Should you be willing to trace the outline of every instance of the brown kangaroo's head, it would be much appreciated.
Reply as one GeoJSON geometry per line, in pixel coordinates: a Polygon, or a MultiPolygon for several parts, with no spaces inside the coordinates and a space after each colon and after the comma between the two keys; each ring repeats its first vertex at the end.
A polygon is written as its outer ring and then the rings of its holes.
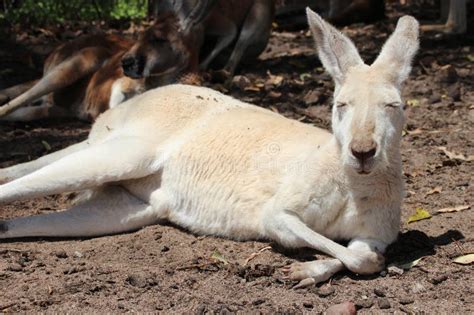
{"type": "Polygon", "coordinates": [[[125,75],[135,79],[150,77],[172,72],[186,66],[188,51],[183,41],[183,37],[179,30],[179,25],[176,16],[172,13],[168,13],[157,18],[156,22],[145,30],[140,36],[136,43],[132,47],[122,58],[122,68],[125,75]]]}
{"type": "Polygon", "coordinates": [[[122,66],[124,74],[129,77],[134,78],[162,77],[169,74],[171,78],[186,69],[190,71],[197,70],[198,54],[200,45],[203,39],[202,21],[207,17],[215,4],[216,0],[163,0],[158,3],[158,11],[163,13],[156,17],[156,22],[151,26],[145,30],[136,43],[122,58],[122,66]]]}

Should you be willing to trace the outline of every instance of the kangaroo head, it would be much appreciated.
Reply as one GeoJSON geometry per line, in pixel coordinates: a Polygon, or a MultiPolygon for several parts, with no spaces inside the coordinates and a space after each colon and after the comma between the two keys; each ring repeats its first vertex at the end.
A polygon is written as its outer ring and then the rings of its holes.
{"type": "Polygon", "coordinates": [[[183,40],[183,36],[179,31],[179,25],[177,17],[171,13],[167,13],[158,17],[155,23],[146,29],[140,36],[134,45],[126,52],[122,58],[122,68],[125,75],[135,79],[157,76],[177,70],[187,62],[187,51],[183,40]]]}
{"type": "Polygon", "coordinates": [[[314,38],[318,55],[324,67],[330,74],[335,82],[334,103],[332,111],[332,126],[335,137],[340,147],[343,165],[351,171],[361,174],[368,174],[378,167],[383,168],[399,160],[399,147],[404,122],[403,107],[401,96],[401,85],[408,76],[411,69],[411,61],[418,48],[418,23],[412,16],[405,16],[399,19],[395,30],[383,47],[381,52],[373,64],[367,66],[360,57],[356,48],[350,39],[341,33],[311,10],[307,8],[307,15],[310,28],[314,38]]]}

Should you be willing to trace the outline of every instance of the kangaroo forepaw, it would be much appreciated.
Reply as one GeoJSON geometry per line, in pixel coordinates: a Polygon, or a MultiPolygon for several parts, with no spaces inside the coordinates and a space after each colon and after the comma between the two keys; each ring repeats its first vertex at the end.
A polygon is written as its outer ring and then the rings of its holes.
{"type": "Polygon", "coordinates": [[[369,252],[367,253],[361,253],[358,255],[358,259],[354,262],[350,264],[346,264],[346,267],[350,270],[355,273],[364,275],[373,274],[379,272],[384,269],[385,263],[385,259],[383,255],[379,253],[373,252],[369,252]]]}

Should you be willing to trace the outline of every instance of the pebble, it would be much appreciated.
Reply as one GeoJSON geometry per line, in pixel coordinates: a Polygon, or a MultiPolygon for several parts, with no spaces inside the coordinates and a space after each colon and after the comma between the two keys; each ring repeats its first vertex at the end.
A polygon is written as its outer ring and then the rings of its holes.
{"type": "Polygon", "coordinates": [[[303,306],[306,308],[312,309],[314,307],[313,303],[309,302],[303,302],[303,306]]]}
{"type": "Polygon", "coordinates": [[[404,270],[398,267],[394,266],[389,266],[387,269],[389,275],[402,275],[404,272],[404,270]]]}
{"type": "Polygon", "coordinates": [[[403,305],[411,304],[414,303],[414,299],[412,297],[407,296],[399,298],[398,302],[403,305]]]}
{"type": "Polygon", "coordinates": [[[388,299],[386,298],[382,298],[378,300],[378,305],[380,309],[390,309],[391,307],[391,305],[388,299]]]}
{"type": "Polygon", "coordinates": [[[385,297],[386,295],[386,293],[384,289],[380,288],[375,288],[374,291],[375,295],[379,296],[380,297],[385,297]]]}
{"type": "Polygon", "coordinates": [[[363,299],[356,301],[355,306],[356,304],[357,308],[369,308],[373,306],[374,302],[374,300],[372,299],[363,299]]]}
{"type": "Polygon", "coordinates": [[[82,258],[83,256],[83,254],[81,252],[77,251],[74,252],[74,257],[78,258],[82,258]]]}
{"type": "Polygon", "coordinates": [[[328,315],[353,315],[357,314],[356,307],[353,302],[342,302],[344,303],[337,304],[330,307],[326,310],[325,314],[328,315]]]}
{"type": "Polygon", "coordinates": [[[441,275],[439,275],[434,277],[429,280],[431,283],[436,285],[441,283],[448,279],[447,275],[443,274],[441,275]]]}
{"type": "Polygon", "coordinates": [[[139,275],[135,275],[131,274],[130,276],[129,274],[125,280],[126,282],[135,287],[143,288],[147,286],[147,282],[145,278],[139,275]]]}
{"type": "Polygon", "coordinates": [[[167,252],[171,249],[169,247],[165,246],[164,245],[161,249],[161,252],[167,252]]]}
{"type": "Polygon", "coordinates": [[[334,287],[330,286],[322,286],[322,287],[318,289],[317,293],[319,297],[327,297],[333,294],[335,291],[334,287]]]}

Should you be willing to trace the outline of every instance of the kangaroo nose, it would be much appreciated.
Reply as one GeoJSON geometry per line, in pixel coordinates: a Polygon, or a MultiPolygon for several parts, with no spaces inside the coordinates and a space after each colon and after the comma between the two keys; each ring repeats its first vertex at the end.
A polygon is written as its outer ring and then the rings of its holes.
{"type": "Polygon", "coordinates": [[[376,152],[376,144],[373,140],[369,142],[365,143],[353,143],[351,146],[351,151],[354,157],[355,157],[362,162],[363,162],[375,156],[376,152]]]}
{"type": "Polygon", "coordinates": [[[125,69],[129,68],[134,65],[134,58],[132,57],[125,57],[121,60],[122,66],[125,69]]]}

